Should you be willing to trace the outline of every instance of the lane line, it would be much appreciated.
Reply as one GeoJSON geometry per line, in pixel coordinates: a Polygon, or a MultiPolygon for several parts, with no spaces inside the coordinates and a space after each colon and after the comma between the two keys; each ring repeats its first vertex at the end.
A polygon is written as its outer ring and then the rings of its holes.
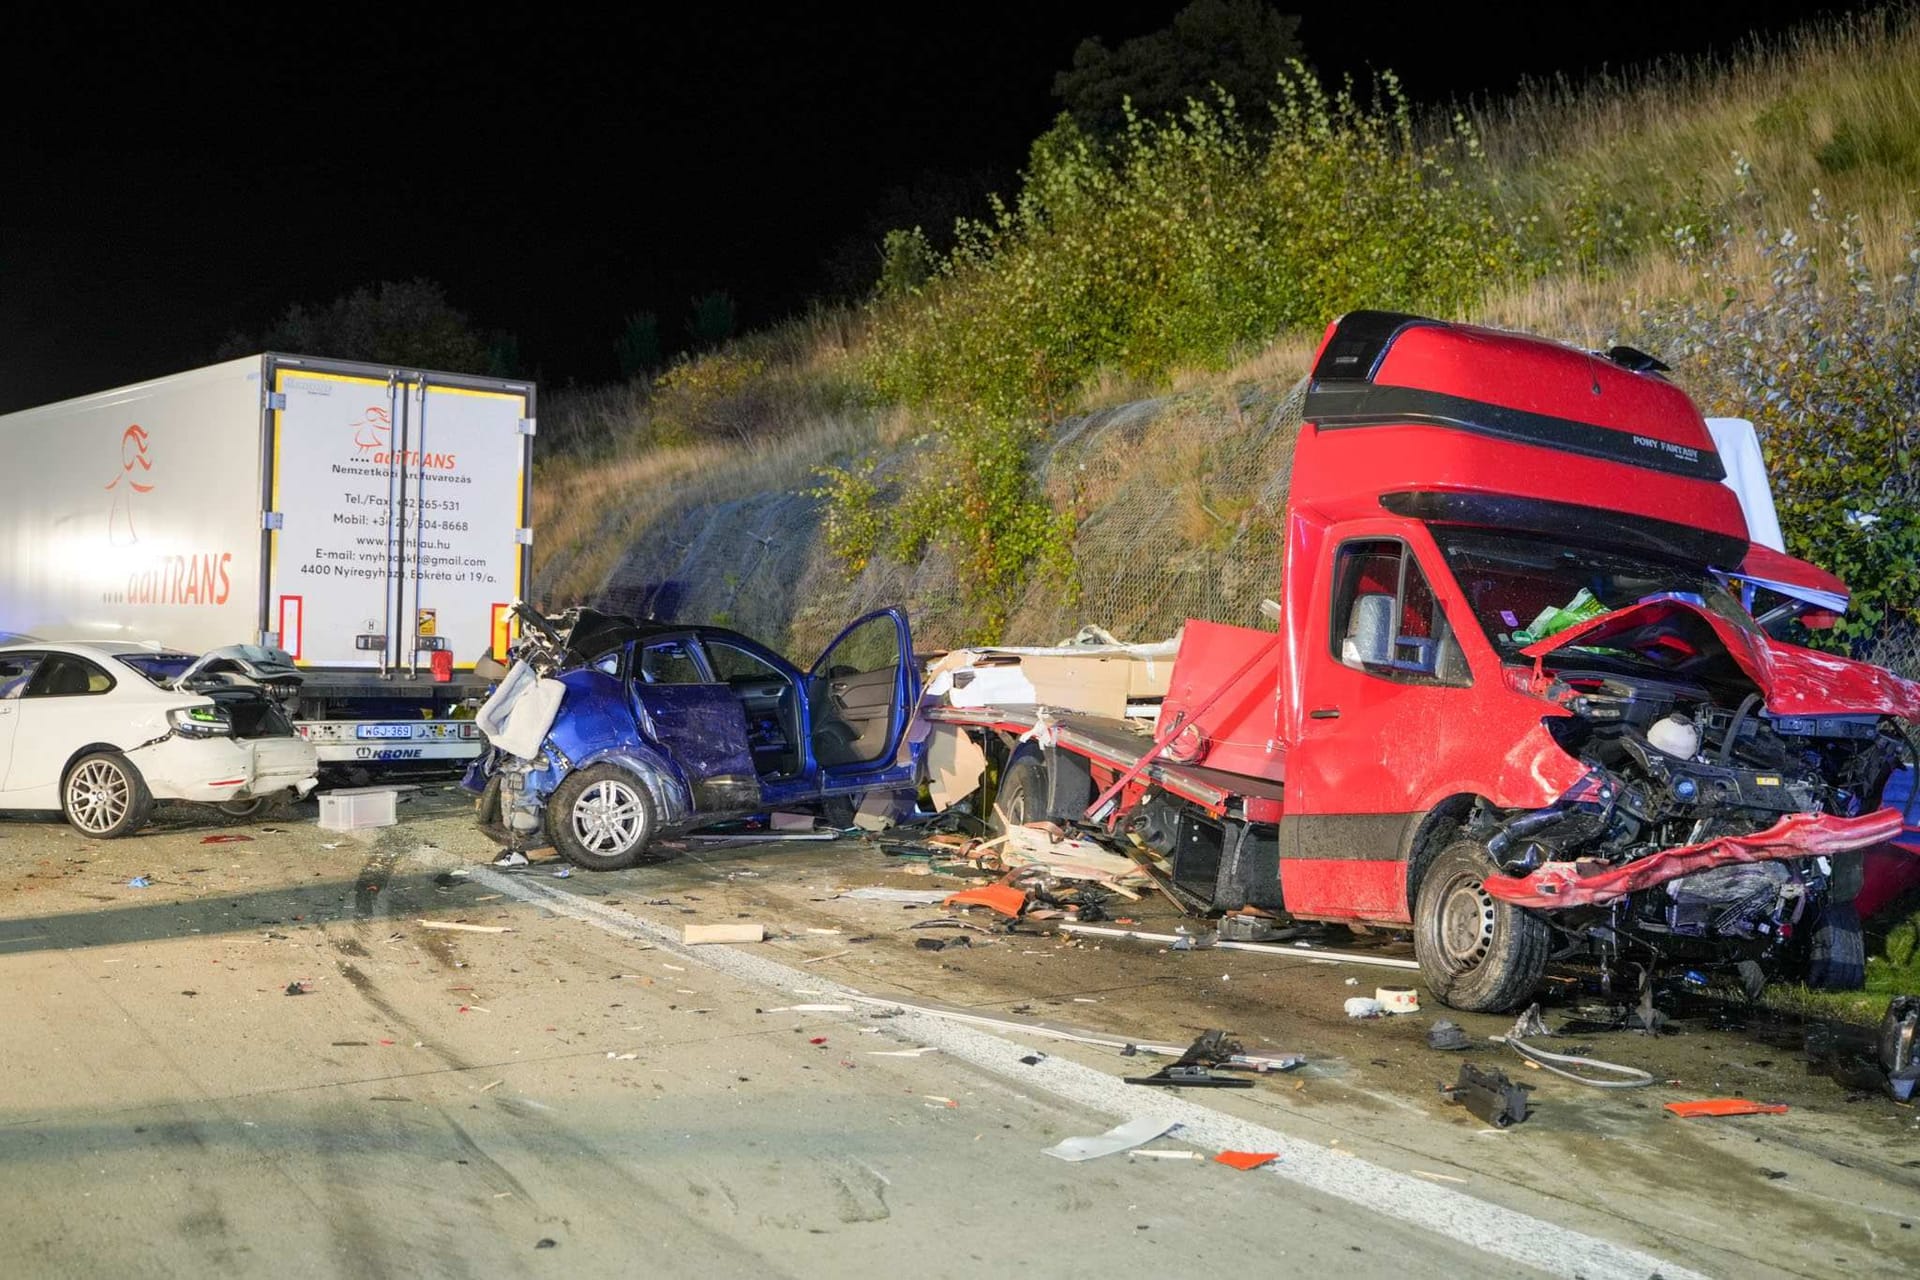
{"type": "MultiPolygon", "coordinates": [[[[1697,1273],[1653,1256],[1329,1149],[1208,1107],[1169,1090],[1147,1097],[1118,1077],[1053,1055],[1029,1066],[1018,1060],[1032,1052],[1026,1045],[972,1027],[908,1011],[874,1025],[913,1044],[934,1046],[984,1071],[1123,1121],[1150,1112],[1180,1124],[1176,1137],[1202,1147],[1281,1152],[1283,1158],[1266,1167],[1272,1174],[1510,1261],[1556,1275],[1584,1280],[1705,1280],[1697,1273]]],[[[869,994],[766,957],[728,946],[685,946],[672,929],[535,880],[475,867],[468,878],[510,896],[698,964],[742,982],[791,993],[848,998],[869,994]]]]}

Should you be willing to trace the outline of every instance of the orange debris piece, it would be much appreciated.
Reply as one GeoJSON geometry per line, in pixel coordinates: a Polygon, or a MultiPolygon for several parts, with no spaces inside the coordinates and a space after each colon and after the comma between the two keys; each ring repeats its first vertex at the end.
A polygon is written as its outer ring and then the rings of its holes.
{"type": "Polygon", "coordinates": [[[943,905],[950,906],[980,905],[1007,917],[1017,919],[1023,913],[1027,900],[1027,892],[1004,884],[994,884],[957,892],[946,898],[943,905]]]}
{"type": "Polygon", "coordinates": [[[1669,1103],[1665,1105],[1665,1109],[1681,1118],[1738,1116],[1757,1114],[1785,1114],[1789,1108],[1782,1104],[1765,1104],[1737,1098],[1721,1098],[1669,1103]]]}
{"type": "Polygon", "coordinates": [[[1215,1157],[1215,1161],[1243,1171],[1254,1169],[1278,1159],[1280,1154],[1275,1152],[1260,1153],[1228,1150],[1221,1152],[1215,1157]]]}

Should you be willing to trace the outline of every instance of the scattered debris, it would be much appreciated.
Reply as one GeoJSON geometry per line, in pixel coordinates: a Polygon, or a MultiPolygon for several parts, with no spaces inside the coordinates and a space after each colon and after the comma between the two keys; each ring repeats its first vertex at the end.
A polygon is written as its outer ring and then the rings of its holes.
{"type": "Polygon", "coordinates": [[[915,940],[916,949],[927,951],[940,951],[945,949],[948,944],[947,940],[937,938],[923,937],[915,940]]]}
{"type": "Polygon", "coordinates": [[[1878,1041],[1879,1064],[1888,1076],[1887,1091],[1896,1101],[1907,1102],[1914,1096],[1916,1084],[1920,1082],[1920,996],[1895,996],[1890,1002],[1881,1025],[1878,1041]]]}
{"type": "Polygon", "coordinates": [[[766,930],[764,925],[756,923],[726,923],[722,924],[689,924],[684,926],[683,941],[688,945],[707,944],[756,943],[766,940],[766,930]]]}
{"type": "Polygon", "coordinates": [[[808,1003],[768,1008],[760,1011],[766,1013],[795,1012],[815,1013],[828,1012],[841,1012],[850,1013],[855,1011],[853,1006],[845,1004],[815,1003],[808,1003]]]}
{"type": "Polygon", "coordinates": [[[1450,1020],[1440,1019],[1430,1028],[1427,1037],[1427,1044],[1430,1049],[1442,1051],[1457,1051],[1467,1049],[1471,1043],[1466,1031],[1450,1020]]]}
{"type": "Polygon", "coordinates": [[[1127,1122],[1097,1136],[1068,1138],[1055,1146],[1045,1149],[1043,1153],[1068,1162],[1079,1162],[1127,1151],[1164,1136],[1177,1126],[1173,1121],[1144,1117],[1127,1122]]]}
{"type": "Polygon", "coordinates": [[[308,980],[300,980],[289,983],[285,990],[284,994],[288,996],[301,996],[311,993],[311,989],[308,980]]]}
{"type": "Polygon", "coordinates": [[[1187,1051],[1185,1047],[1130,1041],[1107,1034],[1065,1027],[1046,1022],[1002,1015],[997,1016],[930,1003],[850,994],[847,999],[877,1009],[875,1016],[897,1015],[904,1012],[994,1029],[1043,1035],[1050,1038],[1119,1050],[1125,1055],[1141,1052],[1162,1056],[1178,1057],[1187,1051]]]}
{"type": "Polygon", "coordinates": [[[127,887],[139,889],[150,887],[151,882],[145,874],[132,876],[127,883],[127,887]]]}
{"type": "Polygon", "coordinates": [[[534,1246],[537,1250],[557,1248],[557,1241],[551,1238],[542,1238],[534,1246]]]}
{"type": "Polygon", "coordinates": [[[1127,1152],[1129,1159],[1146,1158],[1193,1161],[1201,1161],[1206,1159],[1204,1153],[1188,1150],[1157,1149],[1139,1148],[1127,1152]]]}
{"type": "Polygon", "coordinates": [[[860,900],[893,902],[920,905],[936,905],[943,902],[950,894],[950,890],[919,890],[872,886],[847,891],[843,896],[860,900]]]}
{"type": "Polygon", "coordinates": [[[570,878],[574,872],[571,866],[561,866],[552,872],[552,878],[570,878]]]}
{"type": "Polygon", "coordinates": [[[459,922],[418,919],[414,922],[420,927],[435,930],[465,932],[488,934],[500,934],[514,931],[510,927],[481,925],[459,922]]]}
{"type": "Polygon", "coordinates": [[[1249,1152],[1229,1150],[1221,1152],[1214,1157],[1214,1161],[1242,1171],[1248,1171],[1265,1165],[1279,1159],[1279,1152],[1249,1152]]]}
{"type": "Polygon", "coordinates": [[[1784,1104],[1767,1104],[1741,1098],[1719,1098],[1666,1103],[1664,1109],[1681,1118],[1726,1117],[1762,1114],[1784,1114],[1790,1109],[1784,1104]]]}
{"type": "MultiPolygon", "coordinates": [[[[1418,970],[1418,961],[1387,956],[1323,950],[1296,943],[1289,945],[1233,941],[1217,938],[1202,941],[1200,945],[1207,947],[1240,950],[1290,958],[1294,957],[1411,970],[1418,970]]],[[[1163,944],[1176,943],[1181,935],[1158,933],[1118,928],[1109,928],[1068,923],[1058,926],[1061,932],[1077,935],[1108,937],[1163,944]]]]}
{"type": "Polygon", "coordinates": [[[1443,1086],[1442,1091],[1450,1102],[1464,1106],[1472,1115],[1501,1130],[1526,1120],[1529,1109],[1526,1086],[1514,1083],[1499,1069],[1483,1069],[1472,1063],[1462,1063],[1457,1081],[1450,1089],[1443,1086]]]}
{"type": "Polygon", "coordinates": [[[1381,1000],[1369,997],[1350,997],[1345,1000],[1344,1007],[1346,1017],[1356,1019],[1368,1019],[1379,1018],[1385,1015],[1385,1010],[1381,1000]]]}
{"type": "Polygon", "coordinates": [[[243,834],[233,833],[212,834],[203,838],[200,843],[204,845],[248,842],[252,842],[253,837],[243,834]]]}
{"type": "Polygon", "coordinates": [[[1553,1053],[1539,1048],[1516,1036],[1508,1035],[1505,1043],[1532,1066],[1549,1071],[1581,1084],[1597,1088],[1637,1088],[1651,1086],[1655,1081],[1651,1074],[1641,1069],[1578,1055],[1553,1053]],[[1584,1067],[1622,1077],[1618,1079],[1597,1079],[1566,1069],[1575,1066],[1584,1067]]]}
{"type": "Polygon", "coordinates": [[[916,1058],[929,1053],[938,1052],[937,1046],[924,1046],[919,1048],[888,1051],[866,1051],[867,1056],[880,1056],[916,1058]]]}
{"type": "Polygon", "coordinates": [[[1413,988],[1401,987],[1377,987],[1375,995],[1375,999],[1387,1014],[1408,1014],[1420,1012],[1420,1007],[1417,993],[1413,988]]]}
{"type": "Polygon", "coordinates": [[[816,818],[810,814],[784,811],[774,811],[768,816],[769,829],[774,832],[798,832],[811,833],[816,829],[816,818]]]}

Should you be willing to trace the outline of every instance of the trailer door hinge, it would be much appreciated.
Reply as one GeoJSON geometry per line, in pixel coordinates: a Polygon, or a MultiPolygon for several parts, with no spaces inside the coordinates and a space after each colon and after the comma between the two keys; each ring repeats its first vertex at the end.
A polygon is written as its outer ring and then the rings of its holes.
{"type": "Polygon", "coordinates": [[[533,544],[533,529],[525,527],[515,529],[514,537],[516,545],[529,546],[533,544]]]}
{"type": "Polygon", "coordinates": [[[518,419],[516,424],[518,433],[524,436],[535,436],[537,429],[537,418],[530,417],[518,419]]]}
{"type": "Polygon", "coordinates": [[[267,392],[265,396],[265,407],[270,410],[283,411],[287,408],[287,398],[285,392],[267,392]]]}
{"type": "Polygon", "coordinates": [[[277,531],[283,529],[284,521],[284,513],[277,511],[263,511],[262,516],[262,529],[268,531],[277,531]]]}

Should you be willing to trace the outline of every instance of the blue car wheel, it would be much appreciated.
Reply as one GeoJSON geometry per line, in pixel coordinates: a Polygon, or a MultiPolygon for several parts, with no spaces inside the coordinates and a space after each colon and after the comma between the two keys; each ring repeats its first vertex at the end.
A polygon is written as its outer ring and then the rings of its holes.
{"type": "Polygon", "coordinates": [[[567,860],[588,870],[605,871],[632,867],[644,853],[657,825],[653,802],[645,783],[619,766],[600,763],[569,775],[555,790],[547,804],[547,826],[555,847],[567,860]]]}

